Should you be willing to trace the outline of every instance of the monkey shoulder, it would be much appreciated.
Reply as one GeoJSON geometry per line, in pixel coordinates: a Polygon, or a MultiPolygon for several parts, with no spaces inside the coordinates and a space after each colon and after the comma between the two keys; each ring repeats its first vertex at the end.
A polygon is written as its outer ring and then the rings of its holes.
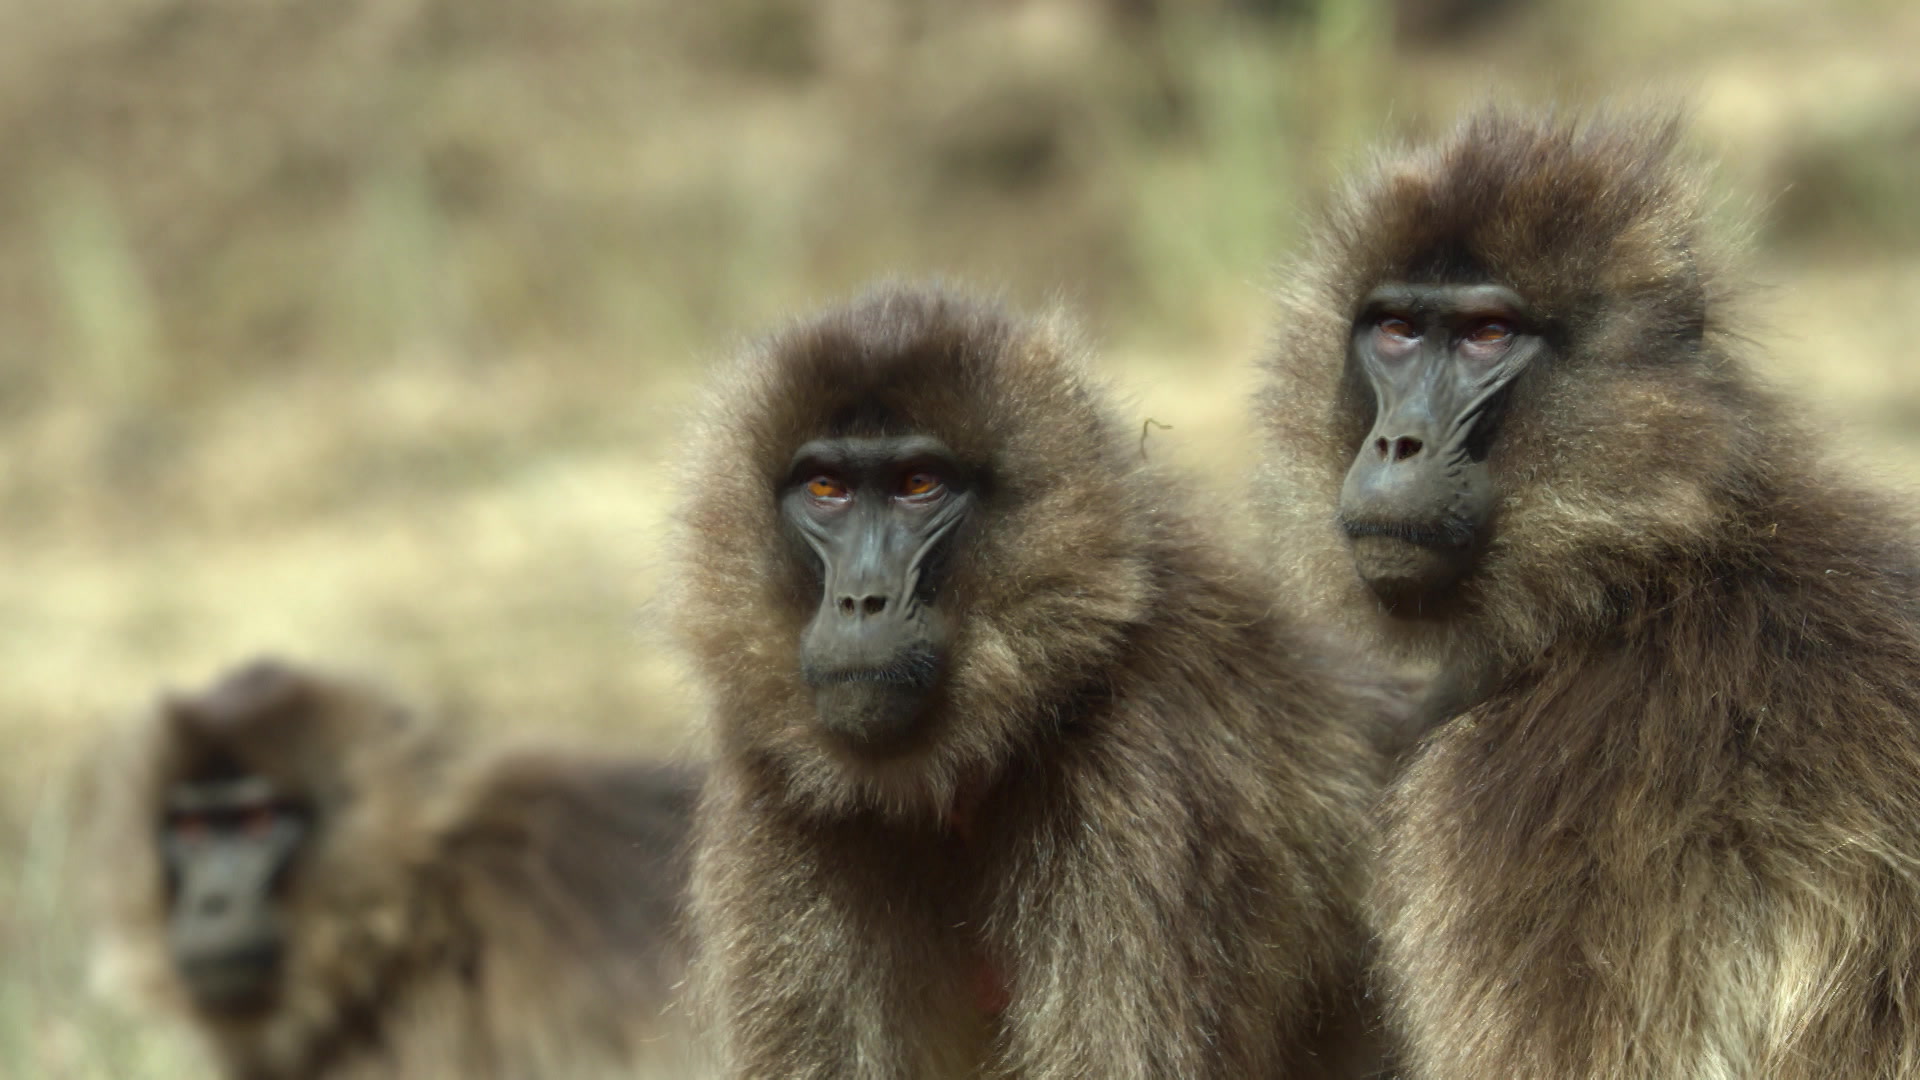
{"type": "MultiPolygon", "coordinates": [[[[1659,636],[1561,645],[1489,697],[1437,726],[1419,743],[1383,801],[1391,857],[1417,872],[1456,862],[1463,896],[1495,886],[1551,890],[1553,881],[1637,880],[1646,875],[1679,873],[1692,862],[1789,891],[1855,876],[1874,877],[1920,857],[1920,841],[1905,824],[1920,812],[1920,681],[1920,650],[1901,612],[1855,605],[1853,619],[1823,623],[1801,599],[1769,608],[1764,595],[1755,607],[1670,613],[1659,636]],[[1730,625],[1747,636],[1729,644],[1730,625]]],[[[1605,894],[1568,897],[1576,908],[1605,894]]]]}
{"type": "Polygon", "coordinates": [[[1193,812],[1216,815],[1222,828],[1238,822],[1253,830],[1353,835],[1384,778],[1389,740],[1384,734],[1411,705],[1399,685],[1365,670],[1287,611],[1279,591],[1268,581],[1229,562],[1204,560],[1188,549],[1163,569],[1161,599],[1151,618],[1136,628],[1111,675],[1111,691],[1103,705],[1110,718],[1089,733],[1105,755],[1176,756],[1180,765],[1164,769],[1165,781],[1184,785],[1193,812]],[[1326,811],[1327,820],[1301,821],[1306,805],[1326,811]]]}
{"type": "Polygon", "coordinates": [[[689,823],[701,776],[697,770],[661,763],[600,758],[585,754],[519,750],[480,757],[473,763],[464,796],[451,811],[439,842],[443,867],[468,924],[479,936],[478,953],[518,980],[530,972],[539,980],[611,991],[612,1000],[597,1004],[590,994],[584,1020],[622,1010],[621,1000],[661,993],[662,967],[682,950],[677,937],[680,898],[685,885],[689,823]]]}

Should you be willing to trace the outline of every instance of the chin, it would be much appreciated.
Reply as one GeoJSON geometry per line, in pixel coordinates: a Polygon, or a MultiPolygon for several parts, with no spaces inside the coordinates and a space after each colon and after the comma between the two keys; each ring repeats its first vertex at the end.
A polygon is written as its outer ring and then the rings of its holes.
{"type": "Polygon", "coordinates": [[[922,687],[875,681],[847,681],[818,686],[813,695],[820,726],[836,746],[853,756],[870,759],[889,759],[907,755],[923,742],[930,710],[927,691],[922,687]]]}
{"type": "Polygon", "coordinates": [[[1389,610],[1398,615],[1416,616],[1441,610],[1448,606],[1456,585],[1471,571],[1474,562],[1471,552],[1465,548],[1432,546],[1386,536],[1365,536],[1352,539],[1351,547],[1355,568],[1361,579],[1389,610]]]}

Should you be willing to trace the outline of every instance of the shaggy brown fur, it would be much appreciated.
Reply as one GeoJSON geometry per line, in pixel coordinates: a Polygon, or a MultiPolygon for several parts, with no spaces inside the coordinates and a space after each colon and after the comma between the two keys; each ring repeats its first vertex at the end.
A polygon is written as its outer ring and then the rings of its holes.
{"type": "Polygon", "coordinates": [[[201,693],[164,702],[111,780],[118,798],[100,878],[110,890],[115,956],[159,1003],[191,1020],[229,1076],[257,1080],[334,1077],[482,1077],[575,1076],[682,1060],[684,1043],[663,1013],[683,960],[672,930],[684,885],[684,841],[695,788],[694,778],[664,766],[601,762],[530,750],[481,756],[452,752],[443,736],[370,687],[284,665],[256,661],[201,693]],[[283,902],[289,942],[277,1002],[262,1018],[232,1019],[196,1012],[179,984],[166,949],[167,897],[155,841],[164,792],[216,761],[230,762],[312,802],[315,825],[311,846],[295,858],[283,902]]]}
{"type": "Polygon", "coordinates": [[[1045,1080],[1359,1075],[1366,1050],[1357,984],[1364,953],[1357,926],[1364,810],[1378,789],[1363,713],[1273,600],[1263,578],[1221,556],[1179,505],[1178,483],[1141,465],[1137,438],[1083,369],[1078,345],[1062,326],[1021,321],[994,306],[931,288],[889,288],[786,329],[751,351],[718,382],[705,439],[687,487],[684,628],[714,698],[718,763],[697,816],[693,908],[701,951],[695,972],[729,1076],[871,1080],[986,1075],[1045,1080]],[[855,756],[822,733],[796,661],[797,639],[821,595],[817,571],[783,533],[776,502],[796,447],[819,436],[930,433],[986,476],[982,508],[953,553],[935,603],[962,630],[924,744],[891,759],[855,756]]]}
{"type": "Polygon", "coordinates": [[[1279,456],[1272,471],[1290,563],[1399,643],[1442,656],[1470,708],[1431,733],[1389,795],[1378,897],[1385,967],[1412,1077],[1821,1080],[1920,1076],[1920,643],[1911,534],[1887,506],[1828,476],[1740,359],[1695,180],[1673,162],[1674,122],[1487,112],[1433,147],[1388,155],[1332,209],[1288,306],[1263,408],[1279,456]],[[1341,371],[1358,298],[1377,282],[1498,282],[1537,306],[1557,355],[1520,377],[1489,457],[1502,499],[1490,545],[1451,603],[1425,619],[1388,619],[1345,566],[1331,508],[1373,408],[1365,388],[1341,371]]]}

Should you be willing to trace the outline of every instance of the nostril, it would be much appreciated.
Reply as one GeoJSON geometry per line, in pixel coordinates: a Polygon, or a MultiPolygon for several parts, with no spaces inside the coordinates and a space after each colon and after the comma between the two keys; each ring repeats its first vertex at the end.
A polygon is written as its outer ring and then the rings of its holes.
{"type": "Polygon", "coordinates": [[[1405,460],[1418,454],[1424,448],[1421,440],[1410,437],[1402,437],[1394,441],[1393,445],[1392,460],[1397,461],[1405,460]]]}
{"type": "Polygon", "coordinates": [[[1390,449],[1389,440],[1384,437],[1378,437],[1375,442],[1375,449],[1382,458],[1386,458],[1390,456],[1390,449]]]}
{"type": "Polygon", "coordinates": [[[883,612],[889,603],[885,595],[848,596],[838,598],[835,605],[839,613],[848,617],[877,615],[883,612]]]}

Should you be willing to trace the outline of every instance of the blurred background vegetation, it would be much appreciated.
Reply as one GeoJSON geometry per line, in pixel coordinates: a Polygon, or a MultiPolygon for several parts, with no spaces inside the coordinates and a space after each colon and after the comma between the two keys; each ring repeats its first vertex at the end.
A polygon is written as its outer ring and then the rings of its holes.
{"type": "Polygon", "coordinates": [[[0,1077],[197,1076],[198,1061],[173,1033],[103,1010],[86,992],[88,931],[69,886],[80,857],[74,764],[160,687],[191,685],[262,649],[371,673],[486,725],[670,752],[685,744],[689,701],[651,607],[677,430],[703,367],[745,335],[878,275],[944,273],[1000,288],[1024,306],[1063,301],[1085,314],[1138,414],[1173,425],[1152,439],[1231,498],[1250,453],[1240,403],[1265,331],[1266,290],[1307,209],[1368,142],[1435,129],[1477,100],[1666,96],[1696,105],[1695,149],[1716,162],[1732,213],[1755,223],[1758,281],[1750,328],[1774,377],[1808,396],[1840,449],[1889,484],[1920,471],[1920,367],[1911,358],[1920,287],[1920,7],[1907,0],[1101,0],[545,0],[14,0],[0,5],[0,843],[0,1077]]]}

